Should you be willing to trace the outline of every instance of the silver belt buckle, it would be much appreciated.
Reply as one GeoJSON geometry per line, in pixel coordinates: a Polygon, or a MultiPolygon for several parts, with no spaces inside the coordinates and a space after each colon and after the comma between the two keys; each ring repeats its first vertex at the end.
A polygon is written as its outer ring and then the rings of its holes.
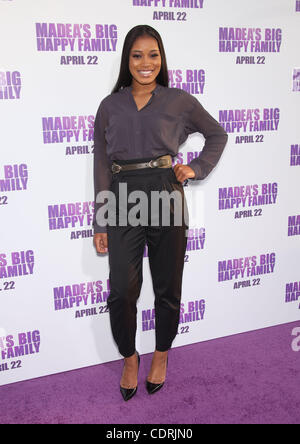
{"type": "Polygon", "coordinates": [[[121,171],[122,167],[119,165],[115,163],[113,163],[111,168],[113,173],[119,173],[121,171]]]}
{"type": "Polygon", "coordinates": [[[155,160],[151,159],[148,163],[148,164],[150,168],[154,168],[158,166],[158,164],[157,160],[155,160]]]}

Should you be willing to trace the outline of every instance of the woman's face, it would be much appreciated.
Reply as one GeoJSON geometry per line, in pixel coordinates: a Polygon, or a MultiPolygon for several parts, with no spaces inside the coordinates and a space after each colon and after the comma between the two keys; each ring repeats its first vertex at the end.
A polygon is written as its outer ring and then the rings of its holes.
{"type": "Polygon", "coordinates": [[[129,69],[133,78],[133,83],[135,81],[142,85],[146,85],[154,82],[160,71],[161,67],[161,57],[159,49],[158,44],[155,38],[148,36],[141,36],[135,40],[130,52],[129,61],[129,69]]]}

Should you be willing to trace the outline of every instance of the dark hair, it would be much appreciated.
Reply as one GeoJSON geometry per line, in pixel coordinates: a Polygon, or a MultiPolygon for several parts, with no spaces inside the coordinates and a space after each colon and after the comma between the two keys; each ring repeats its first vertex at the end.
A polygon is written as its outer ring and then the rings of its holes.
{"type": "Polygon", "coordinates": [[[147,35],[152,37],[156,39],[157,41],[161,57],[161,69],[156,79],[157,83],[162,85],[168,87],[168,73],[166,57],[162,40],[160,35],[155,29],[148,25],[138,25],[131,29],[126,36],[123,47],[120,69],[119,76],[116,84],[112,91],[112,93],[118,92],[120,88],[130,86],[132,82],[132,76],[129,69],[129,57],[131,49],[136,39],[141,36],[147,35]]]}

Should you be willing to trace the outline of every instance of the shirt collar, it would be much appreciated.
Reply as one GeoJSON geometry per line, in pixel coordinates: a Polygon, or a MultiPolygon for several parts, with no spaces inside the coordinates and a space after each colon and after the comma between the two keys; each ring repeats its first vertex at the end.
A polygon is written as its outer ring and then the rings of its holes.
{"type": "MultiPolygon", "coordinates": [[[[151,92],[155,95],[159,93],[164,87],[161,85],[157,83],[155,89],[151,92]]],[[[122,88],[126,91],[131,92],[132,90],[132,86],[131,85],[124,88],[122,88]]]]}

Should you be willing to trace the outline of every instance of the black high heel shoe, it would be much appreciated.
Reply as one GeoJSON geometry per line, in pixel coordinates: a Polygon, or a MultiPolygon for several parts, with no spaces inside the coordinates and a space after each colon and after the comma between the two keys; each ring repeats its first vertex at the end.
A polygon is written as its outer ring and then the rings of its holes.
{"type": "MultiPolygon", "coordinates": [[[[124,401],[128,401],[130,399],[136,394],[137,390],[137,386],[134,388],[127,389],[120,386],[120,390],[123,397],[124,401]]],[[[137,356],[138,360],[138,368],[139,370],[140,362],[140,357],[138,352],[136,351],[137,356]]]]}
{"type": "MultiPolygon", "coordinates": [[[[146,388],[149,394],[151,394],[155,393],[162,388],[165,382],[165,381],[161,383],[157,384],[152,383],[147,380],[146,381],[146,388]]],[[[167,357],[167,368],[168,366],[168,355],[167,357]]]]}

